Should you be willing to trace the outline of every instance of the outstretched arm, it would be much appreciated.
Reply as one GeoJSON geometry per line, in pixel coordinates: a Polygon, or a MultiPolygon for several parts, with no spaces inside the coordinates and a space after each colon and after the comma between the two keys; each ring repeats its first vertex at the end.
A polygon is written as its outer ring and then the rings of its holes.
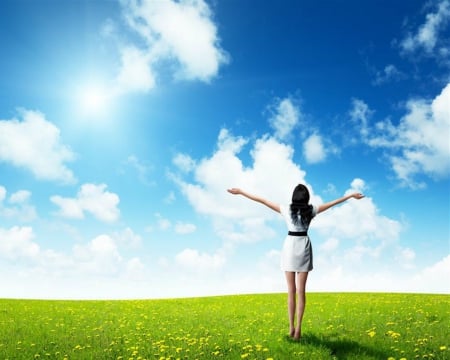
{"type": "Polygon", "coordinates": [[[241,195],[249,199],[260,203],[279,213],[280,213],[280,208],[279,204],[274,203],[263,198],[246,192],[238,188],[233,188],[226,190],[230,193],[236,195],[241,195]]]}
{"type": "Polygon", "coordinates": [[[353,193],[348,195],[347,195],[329,202],[323,204],[318,207],[318,213],[320,213],[336,205],[346,201],[351,198],[360,199],[361,199],[365,196],[363,194],[359,193],[353,193]]]}

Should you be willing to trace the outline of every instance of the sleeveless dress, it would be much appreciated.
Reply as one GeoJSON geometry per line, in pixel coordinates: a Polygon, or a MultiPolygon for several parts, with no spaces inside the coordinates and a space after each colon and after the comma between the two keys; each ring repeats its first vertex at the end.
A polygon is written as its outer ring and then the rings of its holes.
{"type": "MultiPolygon", "coordinates": [[[[312,246],[308,235],[304,236],[299,236],[287,235],[284,241],[281,256],[281,268],[283,271],[294,272],[310,272],[313,268],[313,255],[312,246]]],[[[309,224],[305,227],[300,221],[296,224],[293,223],[290,211],[290,205],[280,205],[280,212],[286,223],[288,231],[297,232],[305,232],[308,230],[309,224]]],[[[312,216],[313,218],[317,213],[318,207],[313,205],[312,216]]]]}

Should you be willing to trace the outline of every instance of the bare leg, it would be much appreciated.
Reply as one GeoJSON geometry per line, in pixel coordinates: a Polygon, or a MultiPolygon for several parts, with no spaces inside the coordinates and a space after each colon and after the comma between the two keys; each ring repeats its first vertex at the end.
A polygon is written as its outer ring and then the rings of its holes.
{"type": "Polygon", "coordinates": [[[298,340],[301,336],[301,331],[302,321],[306,303],[306,283],[308,275],[308,272],[300,272],[296,274],[298,298],[297,309],[297,325],[295,329],[294,335],[294,339],[298,340]]]}
{"type": "Polygon", "coordinates": [[[295,272],[290,272],[286,271],[285,274],[287,284],[288,294],[287,304],[288,306],[289,328],[290,328],[289,333],[292,338],[295,334],[295,324],[294,326],[296,307],[296,291],[295,276],[295,272]]]}

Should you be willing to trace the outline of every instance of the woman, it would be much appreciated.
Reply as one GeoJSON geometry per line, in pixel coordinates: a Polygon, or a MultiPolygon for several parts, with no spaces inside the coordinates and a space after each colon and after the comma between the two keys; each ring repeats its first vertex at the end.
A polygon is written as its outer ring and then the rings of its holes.
{"type": "Polygon", "coordinates": [[[360,199],[365,196],[360,193],[353,193],[324,204],[317,206],[309,204],[310,196],[307,188],[304,184],[300,184],[295,187],[292,196],[292,200],[291,204],[286,206],[277,204],[255,195],[250,194],[238,188],[232,188],[227,190],[230,194],[241,195],[249,199],[260,203],[281,214],[286,222],[288,230],[288,234],[284,242],[281,259],[281,267],[285,274],[288,291],[288,300],[289,332],[290,336],[295,340],[299,340],[301,336],[301,326],[306,302],[305,293],[306,283],[309,271],[313,270],[313,256],[311,243],[307,231],[311,221],[314,216],[326,210],[351,198],[360,199]],[[295,327],[295,314],[297,311],[297,324],[295,327]],[[296,293],[298,293],[298,302],[296,305],[296,293]]]}

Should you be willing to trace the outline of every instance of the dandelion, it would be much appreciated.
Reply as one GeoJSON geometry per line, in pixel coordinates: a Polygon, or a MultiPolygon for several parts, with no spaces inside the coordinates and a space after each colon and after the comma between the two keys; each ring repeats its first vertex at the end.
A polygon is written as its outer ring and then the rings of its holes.
{"type": "Polygon", "coordinates": [[[373,338],[376,334],[376,332],[372,330],[373,331],[371,331],[367,333],[369,337],[373,338]]]}
{"type": "Polygon", "coordinates": [[[400,337],[401,336],[400,333],[395,332],[391,330],[390,330],[385,334],[387,335],[394,339],[396,339],[400,337]]]}
{"type": "Polygon", "coordinates": [[[249,355],[249,353],[244,353],[246,354],[241,354],[241,358],[244,359],[248,357],[249,355]]]}
{"type": "Polygon", "coordinates": [[[440,349],[442,351],[446,350],[448,348],[445,346],[440,346],[439,350],[440,349]]]}

